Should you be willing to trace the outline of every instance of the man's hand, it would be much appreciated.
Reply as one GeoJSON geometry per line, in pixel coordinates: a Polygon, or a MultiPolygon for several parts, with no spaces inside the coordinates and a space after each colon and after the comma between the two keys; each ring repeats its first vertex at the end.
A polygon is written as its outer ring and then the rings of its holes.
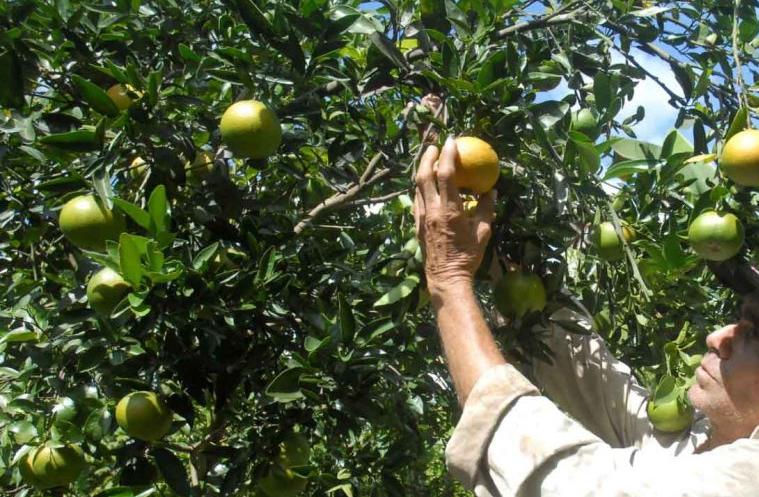
{"type": "Polygon", "coordinates": [[[425,266],[428,288],[433,295],[462,282],[471,285],[474,275],[482,260],[486,246],[491,234],[490,225],[494,214],[495,202],[495,190],[480,195],[477,208],[470,214],[465,213],[459,193],[453,179],[458,155],[455,140],[449,136],[440,155],[436,146],[429,146],[422,158],[416,178],[417,187],[414,208],[417,235],[425,257],[425,266]]]}

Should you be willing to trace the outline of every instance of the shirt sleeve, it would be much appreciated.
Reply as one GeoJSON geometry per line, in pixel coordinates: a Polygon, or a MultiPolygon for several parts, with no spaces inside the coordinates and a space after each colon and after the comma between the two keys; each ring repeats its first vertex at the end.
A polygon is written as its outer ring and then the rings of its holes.
{"type": "MultiPolygon", "coordinates": [[[[649,393],[634,377],[629,367],[611,354],[602,338],[594,332],[586,335],[566,332],[560,325],[552,323],[546,334],[547,343],[554,355],[554,361],[552,365],[536,359],[527,373],[549,398],[593,433],[613,447],[641,446],[644,441],[650,437],[663,438],[655,433],[647,417],[646,408],[649,393]]],[[[665,439],[658,442],[665,443],[665,439]]]]}
{"type": "Polygon", "coordinates": [[[759,470],[759,441],[746,439],[703,454],[679,456],[634,448],[614,448],[570,418],[546,397],[537,395],[526,379],[511,366],[500,366],[485,373],[475,386],[465,406],[463,414],[446,449],[446,458],[449,470],[479,497],[655,497],[661,495],[675,495],[683,497],[712,497],[716,495],[747,497],[755,495],[755,480],[759,470]]]}

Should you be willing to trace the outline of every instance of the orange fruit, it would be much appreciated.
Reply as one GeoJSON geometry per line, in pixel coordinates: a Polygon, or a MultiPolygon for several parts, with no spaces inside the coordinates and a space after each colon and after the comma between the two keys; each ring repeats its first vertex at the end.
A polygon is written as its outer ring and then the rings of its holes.
{"type": "Polygon", "coordinates": [[[759,130],[752,129],[739,132],[730,138],[725,145],[723,149],[719,164],[722,172],[729,178],[739,185],[746,186],[759,186],[759,130]]]}
{"type": "Polygon", "coordinates": [[[108,89],[106,93],[120,111],[127,110],[132,105],[133,101],[128,92],[129,91],[134,91],[134,88],[129,85],[115,84],[108,89]]]}
{"type": "Polygon", "coordinates": [[[535,274],[518,271],[507,272],[494,288],[494,298],[496,307],[501,314],[507,317],[520,318],[529,312],[542,311],[546,304],[546,290],[539,276],[535,274]]]}
{"type": "Polygon", "coordinates": [[[722,261],[730,258],[738,253],[744,242],[744,230],[740,221],[735,215],[729,213],[723,214],[712,211],[708,211],[699,215],[690,225],[688,231],[688,239],[694,251],[704,259],[715,261],[722,261]]]}
{"type": "Polygon", "coordinates": [[[89,306],[99,314],[105,316],[109,316],[118,303],[129,293],[131,286],[121,275],[109,267],[105,267],[93,275],[90,279],[87,286],[87,295],[89,306]]]}
{"type": "Polygon", "coordinates": [[[477,193],[484,193],[490,190],[495,186],[500,173],[498,157],[493,148],[486,142],[476,137],[464,136],[456,139],[458,154],[458,160],[454,177],[454,182],[457,187],[477,193]]]}
{"type": "Polygon", "coordinates": [[[47,444],[38,447],[29,452],[20,462],[20,472],[23,479],[28,483],[40,489],[47,489],[67,485],[76,480],[86,464],[81,448],[75,445],[64,445],[58,446],[47,444]]]}
{"type": "Polygon", "coordinates": [[[121,399],[116,406],[116,420],[120,427],[131,437],[146,441],[155,441],[160,439],[168,433],[171,428],[173,414],[171,410],[155,393],[147,391],[138,391],[129,394],[121,399]]]}
{"type": "Polygon", "coordinates": [[[92,195],[83,195],[74,198],[66,203],[59,214],[59,226],[64,235],[77,247],[101,251],[105,250],[106,240],[117,240],[119,236],[126,228],[126,222],[120,212],[112,211],[105,207],[99,199],[92,195]]]}
{"type": "MultiPolygon", "coordinates": [[[[621,259],[624,255],[623,245],[615,230],[614,225],[610,222],[603,222],[596,227],[591,238],[594,245],[600,257],[606,260],[611,261],[621,259]]],[[[636,236],[635,231],[629,226],[622,224],[622,233],[625,241],[628,243],[634,240],[636,236]]]]}
{"type": "Polygon", "coordinates": [[[255,100],[243,100],[232,104],[224,113],[221,119],[220,126],[222,139],[235,156],[263,159],[273,154],[281,143],[282,133],[280,124],[275,113],[263,103],[255,100]]]}

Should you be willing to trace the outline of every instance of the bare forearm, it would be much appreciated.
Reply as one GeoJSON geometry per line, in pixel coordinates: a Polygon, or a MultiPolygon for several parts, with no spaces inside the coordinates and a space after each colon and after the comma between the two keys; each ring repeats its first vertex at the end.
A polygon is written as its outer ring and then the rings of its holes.
{"type": "Polygon", "coordinates": [[[506,363],[486,323],[470,282],[460,282],[440,290],[431,291],[432,301],[436,316],[444,351],[448,365],[460,403],[463,405],[481,374],[493,367],[506,363]]]}

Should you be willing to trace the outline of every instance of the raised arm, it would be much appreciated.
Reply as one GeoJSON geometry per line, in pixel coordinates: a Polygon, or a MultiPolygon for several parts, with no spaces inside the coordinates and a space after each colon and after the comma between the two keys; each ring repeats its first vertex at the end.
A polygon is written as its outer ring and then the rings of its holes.
{"type": "Polygon", "coordinates": [[[421,161],[416,180],[415,215],[417,234],[425,256],[425,272],[447,362],[459,400],[463,405],[477,380],[486,370],[506,363],[484,319],[473,290],[473,276],[482,260],[484,251],[490,235],[490,225],[494,211],[495,197],[493,192],[482,195],[473,216],[464,213],[458,190],[453,181],[457,153],[455,141],[449,137],[440,156],[436,146],[429,146],[421,161]]]}

